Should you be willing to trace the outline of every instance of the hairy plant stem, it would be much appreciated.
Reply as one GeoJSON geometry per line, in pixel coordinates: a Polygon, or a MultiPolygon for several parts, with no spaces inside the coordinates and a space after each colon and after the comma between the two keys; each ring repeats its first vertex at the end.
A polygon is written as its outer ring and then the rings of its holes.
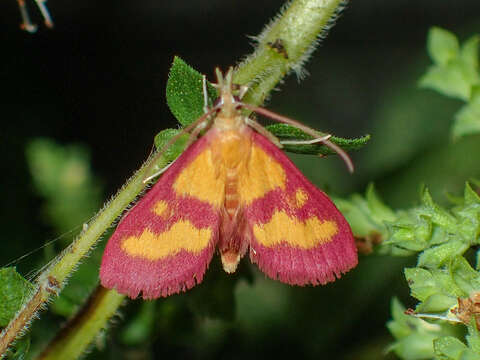
{"type": "Polygon", "coordinates": [[[83,307],[66,325],[57,335],[42,354],[36,360],[74,359],[80,357],[96,335],[106,328],[109,319],[114,316],[118,308],[124,300],[125,296],[117,293],[115,290],[108,290],[99,285],[83,307]]]}
{"type": "MultiPolygon", "coordinates": [[[[258,44],[253,54],[246,58],[237,68],[234,74],[234,83],[249,85],[249,90],[243,99],[245,103],[260,105],[272,90],[286,74],[293,70],[301,74],[303,64],[314,49],[319,37],[323,35],[345,2],[341,0],[294,0],[287,5],[257,38],[258,44]]],[[[0,358],[4,355],[10,345],[25,329],[45,303],[51,298],[52,294],[57,295],[82,258],[86,256],[102,235],[122,212],[144,188],[143,181],[153,162],[162,168],[162,160],[154,156],[150,158],[88,225],[69,247],[67,247],[39,277],[36,289],[15,317],[0,335],[0,358]]],[[[54,354],[59,358],[73,359],[81,354],[113,315],[122,302],[123,296],[111,290],[97,289],[98,301],[90,301],[78,315],[79,319],[71,321],[75,324],[73,333],[61,339],[61,347],[57,341],[52,343],[53,350],[48,348],[44,354],[54,354]],[[63,349],[75,349],[75,356],[59,352],[63,349]],[[107,310],[101,305],[114,298],[107,310]],[[90,307],[97,307],[104,312],[104,317],[90,307]]]]}
{"type": "Polygon", "coordinates": [[[315,48],[320,38],[324,37],[346,2],[345,0],[296,0],[288,4],[271,22],[260,35],[255,38],[258,44],[254,52],[239,64],[234,74],[234,82],[242,85],[246,85],[250,88],[243,99],[245,103],[261,105],[267,96],[284,77],[284,76],[294,70],[300,78],[303,72],[302,68],[315,48]]]}

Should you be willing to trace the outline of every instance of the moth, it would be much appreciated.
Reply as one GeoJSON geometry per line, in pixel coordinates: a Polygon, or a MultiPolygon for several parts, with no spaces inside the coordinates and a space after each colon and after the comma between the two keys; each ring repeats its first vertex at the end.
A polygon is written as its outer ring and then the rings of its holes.
{"type": "MultiPolygon", "coordinates": [[[[251,260],[269,277],[291,285],[324,284],[332,281],[357,265],[357,252],[352,232],[346,220],[328,197],[308,180],[303,175],[280,149],[282,143],[254,120],[242,114],[241,109],[249,109],[283,122],[293,123],[290,119],[241,102],[242,91],[232,84],[232,68],[225,76],[217,69],[219,100],[185,131],[191,131],[191,142],[186,149],[164,172],[158,181],[122,219],[106,246],[101,264],[100,277],[102,285],[134,298],[140,295],[145,299],[164,297],[187,290],[201,282],[216,249],[220,253],[223,269],[228,273],[234,273],[242,257],[248,253],[251,260]]],[[[325,137],[316,136],[311,142],[319,141],[341,151],[325,137]]],[[[299,129],[318,135],[310,128],[294,123],[299,129]]]]}

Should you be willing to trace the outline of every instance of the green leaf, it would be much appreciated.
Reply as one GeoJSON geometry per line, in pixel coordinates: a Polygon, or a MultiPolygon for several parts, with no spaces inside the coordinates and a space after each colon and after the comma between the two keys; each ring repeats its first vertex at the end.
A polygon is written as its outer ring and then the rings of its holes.
{"type": "Polygon", "coordinates": [[[396,342],[390,346],[388,350],[393,352],[401,358],[407,360],[428,359],[433,356],[433,341],[440,333],[436,330],[435,326],[432,326],[424,320],[405,314],[405,307],[394,297],[391,304],[392,320],[388,321],[387,327],[396,340],[396,342]]]}
{"type": "Polygon", "coordinates": [[[432,236],[432,223],[421,217],[411,216],[414,214],[405,214],[393,222],[388,224],[388,229],[390,234],[389,238],[385,241],[385,244],[394,245],[394,246],[412,251],[422,251],[427,247],[432,236]]]}
{"type": "Polygon", "coordinates": [[[426,300],[419,304],[416,309],[417,312],[426,313],[441,313],[446,311],[457,303],[457,299],[451,296],[439,293],[436,293],[427,298],[426,300]]]}
{"type": "Polygon", "coordinates": [[[456,36],[452,33],[444,29],[437,27],[432,27],[429,31],[427,39],[427,49],[429,54],[434,62],[435,63],[441,65],[447,65],[448,62],[454,59],[458,56],[459,50],[459,44],[456,36]]]}
{"type": "Polygon", "coordinates": [[[6,326],[23,304],[23,302],[28,295],[32,292],[35,286],[25,279],[18,273],[16,271],[14,267],[9,267],[0,269],[0,327],[6,326]]]}
{"type": "Polygon", "coordinates": [[[189,134],[184,132],[182,135],[182,129],[165,129],[157,134],[155,137],[154,142],[157,151],[163,151],[162,156],[156,158],[156,161],[152,163],[151,167],[146,175],[148,177],[155,176],[170,163],[176,159],[185,149],[187,145],[190,138],[189,134]],[[180,134],[181,134],[175,141],[166,148],[164,147],[172,140],[170,139],[180,134]]]}
{"type": "MultiPolygon", "coordinates": [[[[187,126],[204,114],[204,103],[202,83],[202,75],[197,71],[187,64],[180,58],[176,56],[171,67],[166,89],[167,103],[173,114],[182,126],[187,126]]],[[[207,82],[207,89],[209,101],[213,103],[217,97],[217,91],[211,84],[207,82]]]]}
{"type": "MultiPolygon", "coordinates": [[[[266,129],[276,136],[281,140],[310,140],[314,138],[310,135],[305,133],[301,130],[288,124],[275,124],[266,126],[266,129]]],[[[284,149],[290,152],[302,154],[325,155],[335,154],[334,151],[324,145],[314,144],[307,145],[285,145],[284,149]]],[[[365,146],[372,136],[367,135],[362,137],[354,139],[348,139],[332,136],[329,140],[333,143],[341,147],[346,151],[357,150],[365,146]]],[[[327,134],[319,132],[322,136],[327,134]]]]}
{"type": "Polygon", "coordinates": [[[480,35],[474,35],[463,43],[462,46],[460,56],[465,63],[474,71],[478,70],[478,47],[480,40],[480,35]]]}
{"type": "Polygon", "coordinates": [[[438,28],[432,28],[429,33],[427,47],[430,55],[434,63],[420,80],[420,86],[433,89],[447,96],[458,98],[469,102],[472,92],[472,86],[478,84],[480,80],[478,72],[478,45],[479,37],[475,36],[467,40],[462,46],[461,51],[456,36],[445,30],[438,28]]]}
{"type": "Polygon", "coordinates": [[[472,318],[472,322],[473,323],[468,326],[468,335],[466,336],[467,342],[470,348],[474,351],[478,353],[480,353],[480,339],[479,332],[476,325],[476,321],[472,318]]]}
{"type": "Polygon", "coordinates": [[[396,339],[401,338],[407,336],[411,333],[412,329],[409,325],[409,320],[412,318],[406,315],[405,314],[405,308],[396,297],[391,300],[391,306],[392,320],[387,323],[387,326],[389,330],[396,339]]]}
{"type": "Polygon", "coordinates": [[[425,300],[432,295],[438,292],[436,281],[430,271],[424,269],[418,268],[406,268],[404,271],[406,279],[411,289],[411,295],[421,301],[425,300]]]}
{"type": "Polygon", "coordinates": [[[435,203],[432,198],[427,188],[425,188],[423,192],[422,201],[424,206],[418,211],[424,216],[428,216],[434,224],[438,225],[453,233],[455,233],[457,229],[457,222],[455,218],[452,214],[435,203]]]}
{"type": "MultiPolygon", "coordinates": [[[[167,148],[163,151],[163,156],[168,163],[176,159],[184,150],[186,146],[189,139],[189,134],[184,133],[172,144],[167,148]]],[[[163,149],[171,139],[181,133],[181,129],[166,129],[156,134],[154,141],[156,147],[159,151],[163,149]]]]}
{"type": "Polygon", "coordinates": [[[447,67],[431,66],[424,75],[420,78],[419,83],[420,87],[429,88],[439,92],[446,96],[460,99],[466,101],[470,98],[471,86],[471,82],[466,79],[460,65],[452,65],[447,67]]]}
{"type": "MultiPolygon", "coordinates": [[[[426,301],[433,296],[440,294],[451,298],[452,304],[456,303],[457,297],[466,296],[465,292],[456,284],[450,273],[443,269],[426,270],[419,267],[414,268],[406,268],[404,273],[411,290],[411,295],[421,301],[426,301]]],[[[432,298],[431,301],[436,301],[437,305],[441,299],[432,298]]],[[[451,301],[444,299],[444,303],[451,301]]],[[[433,312],[437,312],[440,310],[430,311],[433,312]]]]}
{"type": "Polygon", "coordinates": [[[480,86],[474,86],[472,89],[471,100],[468,104],[464,105],[456,114],[452,129],[452,134],[455,140],[462,136],[476,134],[480,134],[480,86]]]}
{"type": "Polygon", "coordinates": [[[451,336],[435,339],[433,343],[435,354],[442,359],[461,360],[480,360],[480,354],[468,349],[466,345],[456,338],[451,336]]]}
{"type": "Polygon", "coordinates": [[[464,296],[468,296],[474,291],[480,290],[480,276],[478,272],[473,269],[465,258],[461,256],[455,257],[450,264],[450,268],[449,269],[454,281],[459,288],[464,292],[464,296]]]}
{"type": "MultiPolygon", "coordinates": [[[[372,239],[376,242],[380,242],[387,238],[388,232],[385,222],[394,220],[398,217],[393,211],[385,205],[375,191],[374,185],[370,184],[367,188],[365,197],[358,194],[354,194],[348,199],[344,199],[333,197],[332,198],[336,205],[345,217],[350,225],[355,236],[359,238],[364,238],[368,241],[372,239]]],[[[382,245],[379,249],[384,253],[390,253],[395,252],[395,255],[406,255],[410,254],[402,249],[392,249],[391,247],[382,245]]]]}
{"type": "Polygon", "coordinates": [[[459,240],[452,240],[447,243],[430,248],[425,250],[419,257],[418,261],[418,265],[430,268],[435,268],[439,267],[444,264],[449,260],[455,257],[455,256],[463,254],[469,247],[469,244],[459,240]]]}
{"type": "Polygon", "coordinates": [[[480,197],[472,188],[468,182],[467,181],[465,188],[464,195],[464,199],[465,205],[480,205],[480,197]]]}

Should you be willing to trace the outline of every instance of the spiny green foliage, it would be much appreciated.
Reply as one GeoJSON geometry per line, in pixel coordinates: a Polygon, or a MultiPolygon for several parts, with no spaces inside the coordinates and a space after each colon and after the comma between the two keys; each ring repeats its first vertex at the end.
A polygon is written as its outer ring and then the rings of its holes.
{"type": "Polygon", "coordinates": [[[405,309],[398,299],[394,298],[391,305],[392,320],[387,323],[388,329],[397,341],[389,347],[388,351],[392,351],[404,359],[429,359],[435,357],[434,342],[435,340],[442,337],[456,335],[456,329],[453,325],[443,322],[431,323],[419,318],[414,317],[410,315],[405,314],[405,309]]]}
{"type": "MultiPolygon", "coordinates": [[[[182,126],[187,126],[200,117],[203,113],[204,102],[202,88],[202,75],[191,67],[178,57],[175,57],[169,74],[169,79],[167,85],[167,101],[169,108],[182,126]]],[[[266,127],[269,131],[281,140],[312,140],[311,136],[292,126],[284,124],[274,124],[266,127]]],[[[335,154],[330,148],[319,144],[312,145],[286,145],[284,150],[295,153],[321,155],[335,154]]],[[[330,141],[340,146],[345,150],[356,150],[361,148],[370,140],[370,136],[369,135],[355,139],[347,139],[335,137],[330,138],[330,141]]],[[[181,130],[173,129],[166,129],[159,133],[155,138],[155,144],[158,149],[162,149],[172,137],[178,134],[181,130]]],[[[164,153],[168,161],[174,160],[183,150],[185,146],[187,137],[177,141],[164,153]]],[[[209,82],[207,88],[209,102],[213,103],[217,96],[217,92],[209,82]]]]}
{"type": "MultiPolygon", "coordinates": [[[[393,255],[418,255],[417,266],[405,269],[404,273],[413,297],[419,301],[412,317],[412,311],[407,315],[399,301],[394,299],[392,303],[392,319],[387,325],[396,341],[389,348],[404,360],[426,359],[451,360],[480,359],[480,339],[477,328],[480,312],[476,307],[480,290],[479,258],[473,254],[480,242],[480,197],[467,182],[462,199],[451,197],[454,203],[448,210],[435,203],[426,188],[422,191],[420,205],[405,211],[392,211],[381,202],[370,187],[365,198],[355,195],[349,201],[341,200],[337,201],[352,226],[353,232],[367,241],[375,236],[384,242],[374,250],[380,253],[389,253],[393,255]]],[[[438,91],[448,96],[456,97],[468,102],[457,114],[452,130],[454,137],[480,132],[478,54],[478,36],[472,37],[461,46],[454,35],[442,29],[433,28],[428,35],[428,50],[434,64],[422,78],[420,84],[438,91]]]]}
{"type": "MultiPolygon", "coordinates": [[[[480,198],[467,183],[463,199],[449,210],[444,209],[434,203],[426,190],[423,196],[423,204],[410,212],[409,221],[391,224],[391,235],[386,244],[419,252],[418,257],[417,267],[405,269],[405,276],[410,287],[412,296],[419,300],[415,312],[433,315],[441,319],[459,322],[463,320],[457,314],[459,310],[459,298],[468,298],[480,290],[480,275],[477,270],[473,269],[465,255],[466,251],[479,243],[480,227],[480,198]]],[[[433,344],[435,354],[434,359],[480,359],[480,351],[474,344],[480,341],[476,328],[475,320],[473,323],[466,324],[470,335],[466,338],[468,346],[462,342],[464,336],[460,334],[455,337],[447,336],[440,332],[436,332],[433,344]]],[[[396,341],[394,348],[397,354],[404,359],[408,360],[419,358],[412,357],[398,345],[405,341],[405,336],[399,336],[392,331],[396,341]]],[[[444,321],[437,321],[435,325],[444,329],[448,324],[444,321]]],[[[425,347],[431,343],[431,339],[426,339],[425,347]]],[[[475,318],[476,314],[472,313],[467,315],[475,318]]],[[[423,358],[432,358],[425,354],[423,358]]]]}
{"type": "Polygon", "coordinates": [[[461,46],[458,40],[454,34],[444,29],[433,27],[428,34],[427,43],[428,52],[434,64],[429,68],[427,72],[420,80],[420,85],[424,87],[433,89],[447,96],[457,98],[466,102],[465,104],[456,115],[452,130],[453,137],[456,138],[466,135],[480,133],[480,79],[478,57],[478,45],[480,40],[480,36],[475,35],[466,40],[461,46]]]}
{"type": "MultiPolygon", "coordinates": [[[[480,196],[466,183],[463,199],[456,199],[456,204],[449,209],[445,209],[434,202],[426,188],[423,191],[420,205],[407,210],[394,211],[385,206],[370,186],[365,197],[354,195],[348,200],[336,200],[337,205],[345,215],[357,237],[372,237],[374,233],[384,242],[375,250],[379,253],[389,253],[393,255],[409,255],[418,254],[417,266],[405,269],[405,276],[412,294],[419,302],[414,311],[461,323],[455,312],[458,310],[458,298],[467,298],[480,290],[480,274],[470,264],[465,255],[470,248],[480,243],[480,196]]],[[[392,319],[387,326],[397,341],[389,348],[404,360],[424,359],[465,359],[458,354],[469,354],[468,359],[480,359],[480,352],[470,344],[474,341],[480,341],[474,325],[466,324],[470,332],[467,345],[463,344],[459,338],[463,339],[463,325],[457,325],[455,329],[446,321],[425,321],[406,314],[397,299],[392,302],[392,319]],[[457,351],[460,347],[466,352],[457,351]],[[459,337],[452,339],[451,334],[459,337]]]]}

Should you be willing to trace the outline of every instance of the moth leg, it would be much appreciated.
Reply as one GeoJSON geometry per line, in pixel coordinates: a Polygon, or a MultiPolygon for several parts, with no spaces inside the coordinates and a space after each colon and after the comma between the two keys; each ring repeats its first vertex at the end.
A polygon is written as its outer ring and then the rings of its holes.
{"type": "MultiPolygon", "coordinates": [[[[164,154],[166,150],[178,140],[182,135],[191,131],[190,137],[186,147],[190,146],[192,142],[192,134],[196,138],[201,130],[207,127],[208,123],[211,122],[210,115],[216,112],[219,108],[218,106],[215,106],[196,120],[170,139],[157,153],[153,155],[151,167],[153,167],[156,161],[164,154]]],[[[147,176],[143,181],[143,183],[146,183],[157,176],[165,171],[163,167],[152,175],[147,176]]],[[[151,173],[153,170],[150,168],[147,172],[147,174],[151,173]]]]}
{"type": "Polygon", "coordinates": [[[20,26],[21,29],[26,31],[30,33],[32,33],[36,32],[37,28],[37,26],[31,22],[30,17],[28,11],[26,7],[25,0],[17,0],[17,1],[22,19],[22,23],[20,26]]]}
{"type": "MultiPolygon", "coordinates": [[[[239,102],[238,104],[242,107],[257,113],[258,114],[268,117],[279,122],[287,124],[297,128],[302,131],[316,139],[323,137],[320,133],[310,127],[306,126],[295,120],[281,115],[263,108],[248,104],[239,102]]],[[[344,161],[349,171],[349,172],[353,172],[354,168],[352,161],[348,155],[342,148],[328,140],[324,140],[323,143],[337,153],[344,161]]]]}
{"type": "Polygon", "coordinates": [[[254,120],[250,118],[246,118],[245,122],[246,122],[247,125],[251,127],[259,133],[264,136],[273,143],[279,148],[282,148],[283,146],[281,142],[277,137],[267,130],[260,124],[254,120]]]}
{"type": "MultiPolygon", "coordinates": [[[[210,120],[206,119],[198,124],[194,129],[190,135],[185,147],[185,149],[189,147],[197,138],[200,131],[207,127],[210,120]]],[[[143,180],[143,183],[146,183],[162,174],[172,166],[178,158],[177,158],[165,166],[143,180]]],[[[184,130],[170,139],[166,146],[161,150],[161,154],[170,146],[174,144],[178,139],[182,135],[187,132],[184,130]]]]}
{"type": "Polygon", "coordinates": [[[204,74],[202,77],[202,86],[204,102],[203,110],[205,115],[209,110],[207,86],[206,76],[204,74]]]}
{"type": "Polygon", "coordinates": [[[210,117],[206,117],[208,118],[198,124],[193,130],[190,134],[189,140],[188,141],[186,147],[190,146],[198,137],[198,136],[200,133],[202,131],[209,128],[211,126],[212,122],[210,117]]]}
{"type": "Polygon", "coordinates": [[[143,180],[143,183],[146,183],[155,178],[159,176],[169,169],[176,161],[178,158],[177,156],[177,158],[153,174],[149,176],[143,180]]]}
{"type": "Polygon", "coordinates": [[[36,3],[44,19],[44,21],[45,25],[49,28],[53,28],[53,22],[49,12],[48,9],[45,4],[46,0],[35,0],[36,3]]]}
{"type": "Polygon", "coordinates": [[[313,144],[321,142],[323,142],[323,143],[330,138],[331,138],[332,134],[328,134],[322,137],[309,140],[280,140],[280,143],[283,145],[306,145],[313,144]]]}

